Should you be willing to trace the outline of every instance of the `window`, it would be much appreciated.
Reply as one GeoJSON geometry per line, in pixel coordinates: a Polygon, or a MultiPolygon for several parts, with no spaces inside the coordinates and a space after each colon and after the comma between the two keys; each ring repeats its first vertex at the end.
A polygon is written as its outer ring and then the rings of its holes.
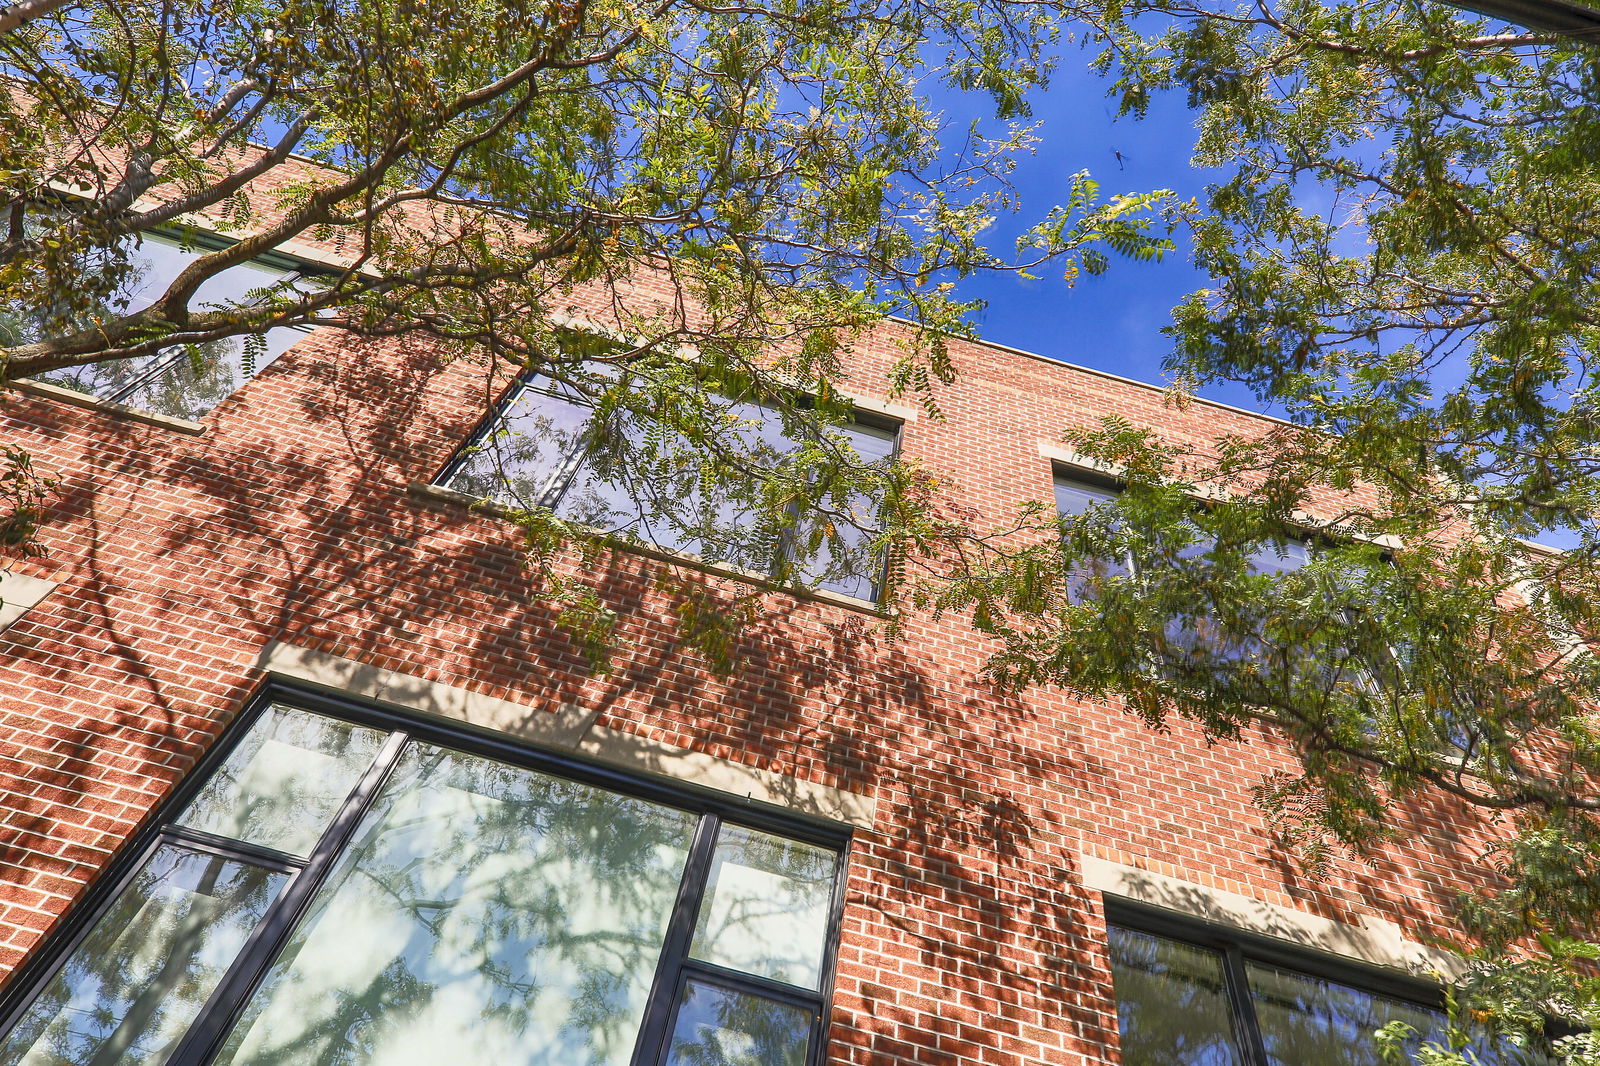
{"type": "MultiPolygon", "coordinates": [[[[1443,1035],[1446,1019],[1438,992],[1426,985],[1242,936],[1234,937],[1164,916],[1153,921],[1164,928],[1158,933],[1128,924],[1107,927],[1124,1066],[1384,1066],[1373,1033],[1389,1023],[1402,1022],[1414,1031],[1404,1046],[1410,1051],[1443,1035]]],[[[1482,1038],[1470,1050],[1481,1066],[1508,1066],[1542,1060],[1509,1044],[1482,1038]]]]}
{"type": "MultiPolygon", "coordinates": [[[[1202,613],[1191,617],[1171,619],[1166,631],[1168,643],[1174,650],[1194,652],[1206,646],[1225,658],[1241,659],[1260,651],[1260,641],[1247,639],[1224,642],[1214,622],[1202,613]]],[[[1059,514],[1067,518],[1083,515],[1092,508],[1115,500],[1120,491],[1112,485],[1058,472],[1054,476],[1055,497],[1059,514]]],[[[1309,541],[1298,538],[1287,538],[1280,541],[1256,545],[1247,555],[1251,573],[1278,576],[1299,569],[1309,561],[1311,553],[1309,541]]],[[[1114,576],[1130,576],[1149,569],[1150,563],[1129,552],[1124,557],[1095,561],[1092,566],[1082,563],[1071,579],[1074,599],[1082,598],[1082,591],[1091,575],[1096,579],[1114,576]]],[[[1215,539],[1196,528],[1194,540],[1175,554],[1174,563],[1203,558],[1215,548],[1215,539]]]]}
{"type": "MultiPolygon", "coordinates": [[[[742,518],[752,512],[760,485],[728,486],[715,495],[705,492],[697,477],[693,451],[673,437],[660,464],[646,470],[625,468],[599,459],[595,443],[604,432],[635,443],[661,437],[660,427],[639,422],[603,428],[587,398],[568,386],[534,374],[520,381],[438,479],[445,487],[519,508],[547,507],[563,518],[609,531],[624,532],[668,550],[681,551],[768,575],[791,573],[822,588],[866,601],[878,598],[883,562],[866,549],[879,528],[878,499],[853,495],[833,517],[795,513],[794,523],[779,544],[762,544],[740,537],[742,518]],[[819,522],[830,526],[833,536],[817,536],[819,522]],[[820,544],[807,555],[800,545],[820,544]]],[[[736,443],[755,466],[777,467],[798,445],[787,437],[777,409],[760,404],[730,402],[727,409],[740,421],[736,443]]],[[[864,462],[886,468],[895,456],[898,426],[857,419],[834,430],[864,462]]]]}
{"type": "MultiPolygon", "coordinates": [[[[304,336],[307,330],[297,327],[277,327],[257,336],[242,336],[209,342],[194,348],[180,346],[135,358],[59,369],[40,376],[39,380],[122,404],[178,418],[195,419],[205,414],[304,336]]],[[[172,234],[147,234],[128,250],[132,260],[131,284],[106,300],[106,313],[121,314],[145,308],[188,264],[207,251],[172,234]]],[[[250,304],[253,293],[280,284],[306,284],[306,273],[286,258],[270,256],[246,262],[215,275],[198,289],[190,305],[197,311],[250,304]]],[[[42,328],[41,317],[13,316],[4,325],[24,340],[37,339],[42,328]]]]}
{"type": "Polygon", "coordinates": [[[348,721],[281,701],[267,703],[181,792],[152,840],[10,1011],[0,1061],[17,1066],[392,1066],[397,1063],[493,1063],[497,1066],[699,1066],[817,1066],[837,920],[841,843],[792,826],[727,820],[709,803],[690,810],[681,797],[582,766],[554,774],[552,760],[357,709],[348,721]]]}

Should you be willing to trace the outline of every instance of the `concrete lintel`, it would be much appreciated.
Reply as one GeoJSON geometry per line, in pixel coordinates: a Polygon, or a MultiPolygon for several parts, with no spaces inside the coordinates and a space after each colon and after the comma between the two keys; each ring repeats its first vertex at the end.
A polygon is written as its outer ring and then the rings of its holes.
{"type": "Polygon", "coordinates": [[[18,574],[8,571],[0,571],[0,632],[3,632],[46,597],[58,586],[57,582],[18,574]]]}
{"type": "Polygon", "coordinates": [[[1055,463],[1083,470],[1091,471],[1108,477],[1122,478],[1127,470],[1119,464],[1113,464],[1087,455],[1063,444],[1044,440],[1037,440],[1037,447],[1039,455],[1055,463]]]}
{"type": "Polygon", "coordinates": [[[859,411],[879,414],[904,423],[913,422],[919,420],[919,410],[914,406],[887,400],[882,400],[857,394],[846,388],[838,388],[836,392],[859,411]]]}
{"type": "Polygon", "coordinates": [[[861,828],[872,828],[877,807],[873,798],[659,742],[599,725],[595,713],[571,704],[549,711],[275,640],[263,649],[256,666],[267,673],[339,692],[363,696],[514,737],[532,745],[581,756],[632,771],[667,778],[706,789],[861,828]]]}
{"type": "Polygon", "coordinates": [[[1407,940],[1396,923],[1367,915],[1358,926],[1236,894],[1083,854],[1080,867],[1085,886],[1096,891],[1299,946],[1430,979],[1453,976],[1463,970],[1463,961],[1449,952],[1407,940]]]}

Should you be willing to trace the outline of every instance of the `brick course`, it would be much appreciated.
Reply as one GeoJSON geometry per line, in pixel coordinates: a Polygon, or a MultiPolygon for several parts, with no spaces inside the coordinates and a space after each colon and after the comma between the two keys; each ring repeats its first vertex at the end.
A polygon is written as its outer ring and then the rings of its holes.
{"type": "MultiPolygon", "coordinates": [[[[0,406],[0,435],[62,479],[57,519],[44,533],[49,555],[15,567],[61,586],[0,637],[0,969],[15,969],[262,683],[253,661],[275,639],[549,711],[577,703],[607,727],[877,798],[877,825],[853,838],[832,1019],[831,1063],[936,1066],[1115,1063],[1116,1029],[1101,901],[1079,879],[1081,856],[1090,855],[1356,925],[1366,916],[1396,921],[1414,941],[1442,932],[1444,908],[1481,873],[1476,858],[1493,829],[1444,804],[1399,811],[1400,840],[1366,864],[1338,863],[1326,883],[1306,883],[1265,831],[1249,789],[1287,759],[1265,739],[1209,745],[1183,723],[1153,734],[1120,708],[1049,691],[1003,695],[975,679],[989,647],[958,618],[911,617],[892,646],[871,613],[772,592],[746,643],[747,669],[719,681],[675,645],[668,599],[649,584],[663,562],[615,550],[591,573],[623,616],[624,651],[613,674],[593,678],[521,575],[516,531],[504,521],[408,493],[409,483],[431,479],[485,410],[485,369],[399,340],[358,341],[327,331],[311,336],[206,418],[207,432],[193,437],[39,397],[13,395],[0,406]]],[[[1264,420],[1209,403],[1174,406],[1160,390],[977,343],[954,343],[960,380],[939,397],[947,419],[907,422],[901,452],[939,474],[952,498],[998,525],[1023,501],[1051,499],[1051,468],[1037,444],[1113,412],[1198,447],[1220,433],[1259,433],[1264,420]]],[[[849,387],[876,397],[901,326],[888,322],[856,347],[849,387]]]]}

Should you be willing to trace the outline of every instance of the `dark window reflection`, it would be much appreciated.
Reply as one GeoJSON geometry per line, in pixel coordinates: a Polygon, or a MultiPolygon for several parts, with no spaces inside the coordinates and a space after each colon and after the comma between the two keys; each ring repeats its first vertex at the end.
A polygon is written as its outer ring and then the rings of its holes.
{"type": "MultiPolygon", "coordinates": [[[[1213,617],[1203,614],[1196,614],[1187,618],[1174,620],[1167,628],[1169,646],[1194,654],[1202,651],[1225,660],[1238,661],[1265,655],[1268,649],[1259,636],[1252,634],[1230,636],[1224,633],[1213,617]]],[[[1281,542],[1258,545],[1246,556],[1250,574],[1279,577],[1304,567],[1310,559],[1309,545],[1303,540],[1286,540],[1281,542]]],[[[1206,566],[1204,557],[1215,549],[1215,538],[1196,530],[1197,539],[1177,553],[1180,560],[1196,560],[1192,565],[1206,566]]]]}
{"type": "MultiPolygon", "coordinates": [[[[539,377],[519,385],[495,417],[492,427],[462,456],[444,479],[449,488],[522,508],[548,507],[564,518],[606,530],[624,532],[655,545],[763,573],[777,573],[791,566],[796,577],[825,589],[871,601],[877,597],[881,561],[866,548],[880,528],[879,500],[860,493],[824,493],[826,513],[796,514],[793,528],[781,543],[758,543],[748,536],[749,521],[767,488],[760,479],[733,480],[708,491],[701,478],[699,451],[685,439],[648,420],[620,414],[602,425],[588,402],[565,385],[539,377]]],[[[799,445],[787,435],[778,410],[756,403],[730,403],[726,410],[742,423],[733,430],[732,445],[754,469],[779,467],[799,445]]],[[[833,428],[865,463],[887,466],[895,453],[896,431],[858,423],[833,428]]]]}
{"type": "Polygon", "coordinates": [[[165,1063],[288,876],[206,853],[166,844],[158,849],[53,978],[0,1046],[0,1061],[11,1066],[158,1066],[165,1063]]]}
{"type": "Polygon", "coordinates": [[[1231,1021],[1232,1014],[1225,984],[1222,958],[1218,953],[1164,938],[1116,927],[1108,929],[1124,1066],[1244,1066],[1231,1021]]]}
{"type": "Polygon", "coordinates": [[[812,1012],[748,993],[729,990],[691,980],[686,983],[673,1031],[666,1066],[804,1066],[809,1048],[812,1012]]]}
{"type": "MultiPolygon", "coordinates": [[[[1247,989],[1233,989],[1225,979],[1223,953],[1163,937],[1113,926],[1108,929],[1124,1066],[1244,1066],[1243,1035],[1233,1030],[1232,1017],[1251,1017],[1260,1033],[1267,1066],[1386,1066],[1375,1037],[1379,1029],[1401,1022],[1412,1032],[1401,1049],[1412,1056],[1427,1042],[1444,1042],[1447,1018],[1441,1010],[1373,993],[1351,985],[1247,959],[1243,962],[1247,989]]],[[[1485,1035],[1466,1048],[1467,1060],[1482,1066],[1551,1066],[1549,1059],[1485,1035]]]]}
{"type": "MultiPolygon", "coordinates": [[[[110,362],[62,368],[40,376],[40,380],[141,409],[184,419],[200,418],[307,334],[301,329],[281,326],[258,336],[242,336],[110,362]]],[[[187,265],[205,253],[171,236],[151,234],[120,252],[132,266],[126,285],[105,300],[100,315],[120,315],[146,308],[187,265]]],[[[221,272],[199,287],[189,305],[196,312],[248,305],[260,299],[263,290],[299,279],[297,270],[253,260],[221,272]]],[[[6,332],[19,341],[38,340],[49,332],[84,326],[82,322],[49,321],[49,316],[12,316],[5,316],[6,332]]]]}
{"type": "Polygon", "coordinates": [[[1372,994],[1349,986],[1256,963],[1246,964],[1251,998],[1269,1060],[1275,1066],[1383,1066],[1373,1035],[1386,1024],[1397,1021],[1405,1023],[1416,1032],[1405,1047],[1413,1052],[1427,1039],[1440,1037],[1446,1021],[1442,1012],[1372,994]]]}

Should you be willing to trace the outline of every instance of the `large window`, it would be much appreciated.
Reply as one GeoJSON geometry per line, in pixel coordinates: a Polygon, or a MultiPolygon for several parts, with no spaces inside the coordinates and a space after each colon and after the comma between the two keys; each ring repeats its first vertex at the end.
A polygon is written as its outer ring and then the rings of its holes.
{"type": "MultiPolygon", "coordinates": [[[[1128,924],[1107,927],[1124,1066],[1385,1066],[1375,1034],[1390,1023],[1401,1023],[1412,1032],[1402,1046],[1409,1052],[1442,1037],[1447,1020],[1437,992],[1422,984],[1304,953],[1288,952],[1268,942],[1233,936],[1197,925],[1187,929],[1162,921],[1160,933],[1138,926],[1142,916],[1128,915],[1128,924]]],[[[1485,1066],[1540,1063],[1538,1056],[1506,1043],[1481,1039],[1470,1047],[1469,1058],[1485,1066]]]]}
{"type": "MultiPolygon", "coordinates": [[[[636,443],[663,438],[662,427],[634,419],[602,426],[589,400],[570,387],[536,375],[520,381],[438,479],[446,487],[520,508],[547,507],[562,517],[608,531],[624,532],[657,546],[762,573],[789,573],[822,588],[867,601],[877,599],[883,564],[867,547],[879,530],[879,500],[865,493],[830,501],[830,514],[793,513],[793,526],[775,543],[740,536],[743,518],[752,512],[761,484],[732,482],[708,492],[698,475],[696,449],[674,438],[655,449],[658,461],[647,469],[604,460],[596,443],[604,435],[636,443]],[[818,525],[827,524],[827,536],[818,535],[818,525]]],[[[760,403],[728,403],[727,412],[733,422],[727,444],[757,468],[774,468],[797,448],[776,410],[760,403]]],[[[833,438],[849,445],[861,462],[887,467],[896,452],[897,426],[858,420],[833,429],[833,438]]]]}
{"type": "Polygon", "coordinates": [[[815,1066],[820,1056],[840,872],[839,842],[791,825],[724,820],[716,809],[619,783],[583,766],[558,774],[535,757],[356,710],[354,722],[280,701],[267,703],[181,794],[153,839],[20,996],[13,992],[0,1058],[7,1066],[394,1066],[450,1063],[525,1066],[815,1066]]]}
{"type": "MultiPolygon", "coordinates": [[[[298,327],[278,327],[259,335],[238,336],[191,347],[181,346],[135,358],[63,368],[40,376],[39,380],[140,409],[184,419],[200,418],[307,334],[298,327]]],[[[105,299],[104,313],[120,315],[145,309],[191,262],[209,250],[176,234],[148,234],[124,250],[130,260],[129,283],[105,299]]],[[[281,284],[303,285],[315,282],[290,260],[271,256],[243,263],[215,275],[199,288],[189,304],[196,312],[253,304],[263,291],[281,284]]],[[[37,340],[43,329],[41,317],[0,314],[0,327],[20,341],[37,340]]]]}

